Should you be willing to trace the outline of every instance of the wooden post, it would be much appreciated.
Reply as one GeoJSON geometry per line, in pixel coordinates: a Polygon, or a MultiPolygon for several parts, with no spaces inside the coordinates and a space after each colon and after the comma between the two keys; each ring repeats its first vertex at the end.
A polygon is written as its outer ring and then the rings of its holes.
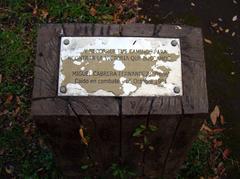
{"type": "Polygon", "coordinates": [[[80,178],[84,176],[101,176],[104,178],[111,178],[111,167],[114,163],[128,167],[130,171],[136,172],[136,176],[131,178],[143,177],[150,178],[162,177],[165,178],[173,178],[184,160],[187,152],[198,132],[208,112],[208,106],[204,54],[201,29],[187,26],[141,24],[119,25],[85,24],[47,24],[41,26],[38,32],[37,47],[37,54],[35,65],[34,87],[32,101],[32,115],[40,130],[48,135],[48,141],[56,157],[57,164],[62,170],[65,176],[71,178],[80,178]],[[75,97],[71,96],[61,97],[57,96],[58,76],[60,41],[60,36],[126,36],[149,37],[175,37],[180,38],[181,42],[182,73],[183,83],[183,96],[137,97],[75,97]],[[134,131],[140,126],[145,127],[144,137],[139,137],[133,136],[134,131]],[[79,132],[81,127],[88,144],[87,145],[82,142],[79,132]]]}

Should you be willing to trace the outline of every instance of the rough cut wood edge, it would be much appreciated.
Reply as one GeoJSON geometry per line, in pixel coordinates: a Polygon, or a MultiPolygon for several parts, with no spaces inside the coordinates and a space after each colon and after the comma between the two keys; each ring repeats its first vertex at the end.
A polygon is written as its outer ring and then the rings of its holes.
{"type": "MultiPolygon", "coordinates": [[[[208,104],[206,82],[206,77],[204,57],[201,31],[199,28],[187,27],[183,27],[172,25],[165,25],[139,24],[117,25],[85,24],[46,24],[41,26],[38,33],[37,56],[36,61],[33,97],[35,105],[38,99],[49,98],[58,98],[56,94],[58,70],[59,46],[60,39],[59,35],[68,36],[134,36],[151,37],[176,37],[180,38],[182,51],[183,91],[183,97],[155,97],[151,114],[157,115],[166,114],[187,114],[208,113],[208,104]]],[[[147,115],[152,98],[148,97],[122,97],[122,115],[147,115]],[[134,103],[138,105],[133,105],[134,103]]],[[[104,105],[110,107],[109,109],[103,107],[101,111],[94,111],[93,115],[119,115],[119,109],[115,107],[115,111],[109,113],[111,102],[108,101],[108,104],[104,105]]],[[[79,110],[79,115],[90,115],[84,110],[79,110]]],[[[117,104],[117,99],[114,97],[111,98],[113,104],[117,104]]],[[[102,103],[105,103],[105,97],[98,97],[102,99],[102,103]]],[[[89,110],[92,110],[90,105],[89,110]]],[[[92,102],[94,105],[94,98],[92,102]]]]}
{"type": "Polygon", "coordinates": [[[181,96],[175,97],[163,96],[161,97],[124,97],[122,101],[123,101],[122,106],[123,114],[126,115],[149,115],[147,114],[154,115],[178,115],[182,114],[181,96]],[[151,107],[151,102],[153,103],[151,107]]]}
{"type": "Polygon", "coordinates": [[[31,115],[35,117],[40,116],[68,116],[68,111],[69,109],[67,101],[65,99],[57,98],[45,98],[47,99],[33,100],[32,102],[31,111],[31,115]]]}

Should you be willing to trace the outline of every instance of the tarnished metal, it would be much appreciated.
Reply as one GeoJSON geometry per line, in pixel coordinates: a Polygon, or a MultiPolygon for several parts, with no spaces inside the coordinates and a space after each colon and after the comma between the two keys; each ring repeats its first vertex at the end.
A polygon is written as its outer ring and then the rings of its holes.
{"type": "Polygon", "coordinates": [[[65,44],[63,45],[68,45],[70,41],[68,39],[64,39],[63,43],[65,44]]]}
{"type": "Polygon", "coordinates": [[[61,40],[58,95],[61,96],[117,96],[171,96],[182,95],[182,82],[180,40],[176,38],[154,38],[132,37],[62,37],[61,40]]]}
{"type": "Polygon", "coordinates": [[[172,46],[175,46],[179,43],[175,40],[172,40],[171,42],[172,46]]]}
{"type": "Polygon", "coordinates": [[[176,93],[180,93],[180,88],[178,87],[174,87],[174,92],[176,93]]]}
{"type": "Polygon", "coordinates": [[[60,89],[61,94],[62,93],[66,93],[67,91],[67,90],[66,86],[61,86],[60,89]]]}

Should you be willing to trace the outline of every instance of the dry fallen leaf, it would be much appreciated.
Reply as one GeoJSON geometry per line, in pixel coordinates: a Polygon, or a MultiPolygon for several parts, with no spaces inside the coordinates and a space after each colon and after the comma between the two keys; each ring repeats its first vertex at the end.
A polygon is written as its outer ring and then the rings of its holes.
{"type": "Polygon", "coordinates": [[[230,150],[229,149],[225,149],[223,153],[223,158],[224,160],[227,159],[230,154],[230,150]]]}
{"type": "Polygon", "coordinates": [[[217,27],[218,25],[218,23],[211,23],[212,28],[213,27],[217,27]]]}
{"type": "Polygon", "coordinates": [[[211,120],[213,125],[215,125],[219,116],[220,116],[220,111],[218,106],[216,105],[213,111],[211,112],[210,117],[211,120]]]}
{"type": "Polygon", "coordinates": [[[212,44],[212,41],[206,38],[204,38],[204,41],[209,44],[212,44]]]}
{"type": "Polygon", "coordinates": [[[223,115],[220,115],[220,121],[223,126],[225,122],[224,119],[223,115]]]}
{"type": "Polygon", "coordinates": [[[44,9],[42,9],[41,12],[41,18],[42,16],[45,20],[46,19],[49,13],[48,14],[48,10],[44,9]]]}
{"type": "Polygon", "coordinates": [[[136,23],[137,18],[135,17],[132,18],[126,21],[126,24],[129,24],[136,23]]]}
{"type": "Polygon", "coordinates": [[[13,95],[9,95],[6,100],[5,103],[7,104],[11,103],[12,99],[13,99],[13,95]]]}
{"type": "Polygon", "coordinates": [[[88,145],[88,141],[87,140],[84,136],[83,128],[81,127],[80,126],[79,132],[81,139],[82,142],[86,145],[88,145]]]}
{"type": "Polygon", "coordinates": [[[201,130],[201,131],[212,132],[212,128],[211,130],[207,125],[203,124],[200,130],[201,130]]]}
{"type": "Polygon", "coordinates": [[[152,152],[154,149],[154,147],[153,146],[149,146],[149,148],[152,152]]]}
{"type": "Polygon", "coordinates": [[[36,16],[38,12],[38,8],[37,5],[33,8],[32,15],[35,16],[36,16]]]}
{"type": "Polygon", "coordinates": [[[233,23],[235,21],[237,21],[238,17],[236,14],[235,17],[234,15],[232,19],[233,23]]]}
{"type": "Polygon", "coordinates": [[[13,113],[13,117],[16,117],[18,114],[20,110],[20,107],[18,106],[13,113]]]}
{"type": "Polygon", "coordinates": [[[113,20],[113,16],[111,15],[103,15],[100,17],[104,20],[108,21],[112,21],[113,20]]]}
{"type": "Polygon", "coordinates": [[[10,165],[7,165],[5,168],[6,173],[9,174],[13,174],[14,170],[14,166],[10,165]]]}
{"type": "Polygon", "coordinates": [[[225,29],[225,33],[228,33],[230,30],[229,29],[225,29]]]}
{"type": "Polygon", "coordinates": [[[16,101],[19,106],[21,103],[20,97],[18,96],[16,96],[16,101]]]}
{"type": "Polygon", "coordinates": [[[30,132],[31,128],[31,127],[32,126],[28,125],[24,127],[24,134],[26,134],[26,135],[30,132]]]}
{"type": "Polygon", "coordinates": [[[220,171],[224,170],[224,163],[222,162],[220,162],[217,167],[218,172],[222,172],[220,171]]]}
{"type": "Polygon", "coordinates": [[[97,12],[95,8],[95,7],[92,6],[90,9],[90,14],[93,16],[95,16],[97,12]]]}

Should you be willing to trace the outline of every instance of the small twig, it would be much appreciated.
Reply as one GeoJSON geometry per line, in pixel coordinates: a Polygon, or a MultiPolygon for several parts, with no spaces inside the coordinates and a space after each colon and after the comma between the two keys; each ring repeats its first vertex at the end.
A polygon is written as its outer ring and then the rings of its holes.
{"type": "Polygon", "coordinates": [[[168,12],[164,17],[163,15],[162,19],[165,19],[169,16],[173,14],[173,11],[168,12]]]}

